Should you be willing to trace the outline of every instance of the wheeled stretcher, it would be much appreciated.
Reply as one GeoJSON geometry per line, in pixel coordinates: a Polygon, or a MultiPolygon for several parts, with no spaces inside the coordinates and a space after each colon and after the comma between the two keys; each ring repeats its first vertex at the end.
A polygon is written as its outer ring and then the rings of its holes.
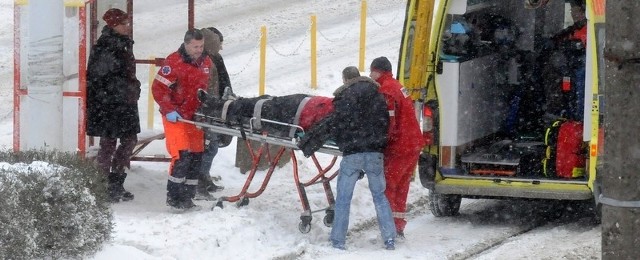
{"type": "Polygon", "coordinates": [[[331,180],[337,176],[338,170],[330,172],[341,153],[337,147],[327,144],[316,152],[333,155],[332,159],[326,166],[322,166],[314,153],[311,157],[318,172],[307,181],[301,181],[295,151],[297,147],[295,137],[288,136],[284,137],[271,134],[263,128],[259,131],[255,126],[259,124],[273,124],[292,128],[291,133],[304,131],[300,126],[288,123],[279,122],[263,118],[251,118],[247,124],[230,124],[226,120],[198,113],[196,117],[198,121],[180,120],[201,127],[203,130],[218,134],[238,137],[238,142],[244,141],[252,157],[252,165],[244,185],[236,195],[220,197],[214,206],[222,208],[224,202],[235,202],[238,207],[248,205],[250,198],[256,198],[263,193],[279,161],[285,152],[290,153],[293,170],[293,176],[303,210],[300,216],[299,231],[307,234],[311,228],[312,213],[325,211],[323,222],[327,227],[333,224],[335,199],[330,184],[331,180]],[[306,188],[320,183],[324,190],[328,205],[326,208],[312,210],[306,192],[306,188]],[[258,168],[261,158],[269,160],[269,168],[258,189],[254,191],[249,191],[258,168]],[[262,143],[257,149],[250,145],[250,141],[257,141],[262,143]],[[277,151],[273,157],[269,151],[275,147],[277,151]]]}

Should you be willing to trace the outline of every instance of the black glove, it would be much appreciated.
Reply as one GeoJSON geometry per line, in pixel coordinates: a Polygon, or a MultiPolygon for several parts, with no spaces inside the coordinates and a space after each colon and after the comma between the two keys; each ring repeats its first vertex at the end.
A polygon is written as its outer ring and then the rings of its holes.
{"type": "Polygon", "coordinates": [[[297,145],[303,153],[305,157],[309,157],[315,153],[322,145],[322,142],[319,142],[318,139],[313,139],[309,138],[309,135],[305,135],[300,141],[298,141],[297,145]]]}
{"type": "Polygon", "coordinates": [[[335,116],[333,113],[328,116],[315,124],[308,130],[297,144],[299,148],[303,151],[303,153],[306,157],[310,157],[313,153],[321,148],[327,140],[331,139],[333,135],[332,121],[334,120],[335,116]]]}

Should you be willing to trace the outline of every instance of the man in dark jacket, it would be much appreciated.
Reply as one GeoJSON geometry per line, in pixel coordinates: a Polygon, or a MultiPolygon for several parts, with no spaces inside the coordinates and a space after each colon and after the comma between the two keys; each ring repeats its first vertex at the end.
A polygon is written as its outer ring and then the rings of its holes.
{"type": "Polygon", "coordinates": [[[224,61],[220,52],[222,49],[222,35],[219,30],[213,27],[200,29],[205,39],[205,44],[204,48],[205,52],[212,60],[215,68],[212,68],[210,78],[210,83],[207,92],[217,98],[225,98],[225,91],[232,92],[229,74],[228,73],[224,61]]]}
{"type": "Polygon", "coordinates": [[[107,25],[103,28],[101,36],[91,50],[88,63],[87,76],[87,112],[86,131],[89,136],[101,137],[99,143],[100,147],[97,156],[97,163],[108,179],[108,189],[110,198],[113,202],[133,200],[134,195],[124,189],[123,184],[126,178],[125,167],[130,167],[130,158],[137,141],[137,135],[140,131],[139,116],[137,102],[140,95],[140,83],[136,76],[135,59],[132,49],[134,41],[129,37],[131,30],[128,14],[116,8],[108,10],[103,17],[107,25]],[[121,144],[115,149],[119,138],[121,144]]]}
{"type": "Polygon", "coordinates": [[[385,99],[382,94],[378,92],[379,84],[367,77],[357,77],[350,80],[345,80],[345,84],[335,91],[333,103],[335,109],[333,113],[312,127],[304,136],[298,145],[302,150],[305,156],[309,156],[319,148],[327,139],[333,139],[336,143],[343,155],[339,171],[337,183],[337,192],[335,208],[335,216],[332,227],[330,238],[333,247],[344,250],[349,222],[350,206],[354,187],[361,174],[366,174],[375,207],[382,238],[387,250],[394,250],[396,233],[389,203],[384,193],[385,189],[385,182],[383,170],[383,151],[387,143],[387,134],[389,122],[385,99]]]}
{"type": "MultiPolygon", "coordinates": [[[[217,98],[225,98],[225,92],[232,93],[231,85],[228,73],[220,52],[222,49],[222,34],[214,27],[200,29],[205,40],[204,50],[214,64],[210,71],[207,93],[217,98]]],[[[213,183],[210,173],[213,160],[217,154],[220,143],[227,144],[231,141],[231,136],[221,135],[207,131],[205,131],[204,144],[205,149],[202,158],[202,162],[200,171],[199,180],[196,190],[196,195],[193,199],[200,200],[215,200],[215,197],[209,193],[223,190],[224,186],[213,183]]]]}

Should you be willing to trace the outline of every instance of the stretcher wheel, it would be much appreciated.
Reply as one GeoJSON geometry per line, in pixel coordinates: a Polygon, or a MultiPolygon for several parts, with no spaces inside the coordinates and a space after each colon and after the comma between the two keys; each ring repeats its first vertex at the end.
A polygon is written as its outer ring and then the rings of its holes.
{"type": "Polygon", "coordinates": [[[241,207],[246,206],[249,204],[249,198],[245,197],[243,198],[236,203],[237,207],[241,207]]]}
{"type": "Polygon", "coordinates": [[[327,211],[327,214],[324,216],[323,221],[324,225],[327,227],[331,227],[334,219],[334,215],[333,211],[327,211]]]}
{"type": "Polygon", "coordinates": [[[311,229],[311,227],[310,223],[305,223],[305,221],[301,221],[298,226],[300,232],[304,234],[309,233],[311,229]]]}

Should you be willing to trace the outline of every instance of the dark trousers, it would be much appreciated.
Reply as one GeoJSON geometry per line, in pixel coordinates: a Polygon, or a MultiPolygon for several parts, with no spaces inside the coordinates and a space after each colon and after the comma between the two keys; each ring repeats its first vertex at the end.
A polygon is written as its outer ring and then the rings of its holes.
{"type": "Polygon", "coordinates": [[[212,164],[213,160],[218,152],[218,135],[214,133],[205,132],[205,149],[202,158],[202,162],[200,171],[204,178],[210,178],[210,171],[212,164]]]}
{"type": "Polygon", "coordinates": [[[108,175],[112,172],[117,173],[124,173],[125,167],[130,169],[130,158],[137,142],[137,135],[134,135],[117,138],[113,138],[101,137],[99,143],[100,147],[97,156],[97,161],[98,165],[104,174],[108,175]],[[118,139],[120,140],[120,144],[116,147],[118,139]]]}
{"type": "Polygon", "coordinates": [[[202,160],[202,152],[197,153],[186,151],[179,151],[180,156],[175,162],[172,168],[171,173],[168,179],[167,188],[167,196],[171,199],[177,201],[182,201],[191,200],[195,195],[199,177],[202,160]]]}

